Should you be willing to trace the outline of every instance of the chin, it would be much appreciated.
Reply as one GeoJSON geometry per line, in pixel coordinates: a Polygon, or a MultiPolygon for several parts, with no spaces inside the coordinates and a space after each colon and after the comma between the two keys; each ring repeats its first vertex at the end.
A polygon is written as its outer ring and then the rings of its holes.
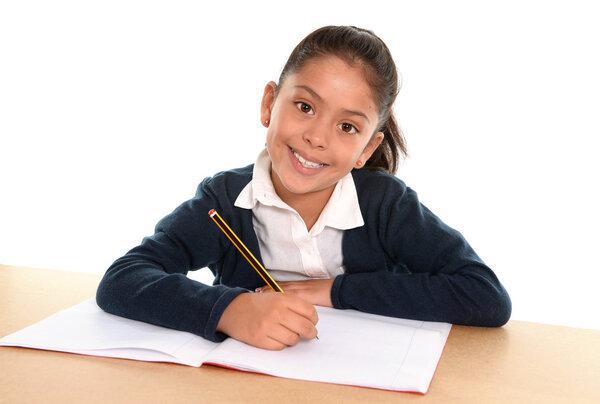
{"type": "Polygon", "coordinates": [[[305,181],[286,181],[288,182],[283,182],[283,186],[288,192],[299,195],[313,193],[327,190],[335,186],[335,183],[330,185],[325,185],[313,184],[309,182],[305,181]]]}
{"type": "Polygon", "coordinates": [[[283,182],[283,187],[284,185],[285,190],[291,193],[300,195],[312,192],[313,190],[312,188],[305,185],[299,184],[289,183],[283,182]]]}

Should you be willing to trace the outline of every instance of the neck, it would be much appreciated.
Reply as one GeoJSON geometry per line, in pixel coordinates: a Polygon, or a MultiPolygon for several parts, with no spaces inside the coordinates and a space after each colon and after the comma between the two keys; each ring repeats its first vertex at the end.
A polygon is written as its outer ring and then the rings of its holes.
{"type": "Polygon", "coordinates": [[[335,185],[322,190],[301,194],[294,193],[287,190],[283,185],[277,175],[271,175],[272,181],[275,189],[278,195],[282,200],[284,202],[296,211],[300,215],[309,231],[315,224],[333,192],[335,185]]]}

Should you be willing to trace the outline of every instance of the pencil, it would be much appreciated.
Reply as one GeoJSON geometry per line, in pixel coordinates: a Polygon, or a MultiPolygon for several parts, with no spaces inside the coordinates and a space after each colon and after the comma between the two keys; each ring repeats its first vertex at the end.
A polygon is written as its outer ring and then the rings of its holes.
{"type": "Polygon", "coordinates": [[[270,286],[273,291],[284,293],[282,289],[268,273],[262,265],[254,256],[234,232],[214,209],[211,209],[208,214],[245,258],[251,265],[266,283],[270,286]]]}
{"type": "MultiPolygon", "coordinates": [[[[234,232],[214,209],[211,209],[208,214],[245,258],[251,265],[266,283],[270,286],[273,291],[277,292],[284,293],[282,289],[268,273],[266,270],[234,232]]],[[[318,336],[314,337],[319,340],[318,336]]]]}

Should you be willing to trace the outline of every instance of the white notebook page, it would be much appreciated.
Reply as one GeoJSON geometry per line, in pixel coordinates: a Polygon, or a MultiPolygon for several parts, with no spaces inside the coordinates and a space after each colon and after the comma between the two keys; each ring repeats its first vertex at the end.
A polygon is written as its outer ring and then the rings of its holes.
{"type": "Polygon", "coordinates": [[[406,320],[368,314],[352,310],[341,310],[319,307],[318,340],[302,340],[296,345],[280,351],[270,351],[250,346],[230,338],[221,343],[214,343],[190,333],[178,331],[112,315],[102,311],[92,299],[57,313],[24,329],[0,339],[0,345],[23,347],[138,360],[172,362],[197,367],[204,363],[210,363],[288,378],[372,387],[393,390],[426,392],[433,376],[451,327],[451,324],[406,320]]]}

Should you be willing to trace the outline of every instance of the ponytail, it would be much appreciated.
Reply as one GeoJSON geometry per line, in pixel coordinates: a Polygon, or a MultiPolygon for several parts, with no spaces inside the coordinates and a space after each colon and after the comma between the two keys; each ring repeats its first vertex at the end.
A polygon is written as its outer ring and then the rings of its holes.
{"type": "Polygon", "coordinates": [[[405,139],[402,132],[397,123],[393,113],[391,113],[383,126],[379,131],[384,132],[384,137],[381,143],[374,152],[370,158],[366,163],[364,167],[366,169],[381,171],[390,174],[395,174],[398,168],[400,161],[407,156],[407,149],[405,139]]]}

